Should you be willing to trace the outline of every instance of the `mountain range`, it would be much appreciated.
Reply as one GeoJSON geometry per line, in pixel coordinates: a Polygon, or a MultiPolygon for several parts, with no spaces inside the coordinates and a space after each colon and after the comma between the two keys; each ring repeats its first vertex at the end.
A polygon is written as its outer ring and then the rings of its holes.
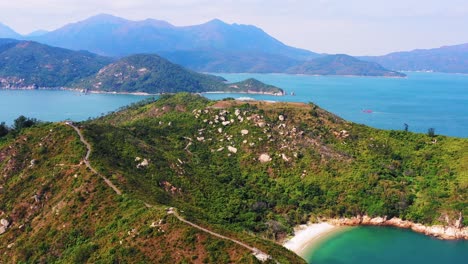
{"type": "MultiPolygon", "coordinates": [[[[324,64],[325,61],[311,62],[315,59],[327,56],[309,51],[288,46],[268,34],[259,28],[251,25],[228,24],[218,19],[199,25],[177,27],[165,21],[150,19],[139,21],[132,21],[109,15],[101,14],[79,22],[70,24],[50,32],[41,32],[21,37],[54,46],[75,50],[86,50],[105,56],[120,57],[134,54],[149,53],[158,54],[176,63],[196,71],[211,72],[302,73],[306,73],[299,67],[305,63],[322,65],[320,74],[331,75],[337,74],[345,75],[385,76],[402,77],[373,63],[340,60],[351,64],[335,69],[333,64],[324,64]]],[[[332,62],[335,56],[324,60],[332,62]]],[[[310,73],[317,74],[318,70],[310,73]]]]}
{"type": "Polygon", "coordinates": [[[147,93],[172,93],[185,91],[194,93],[216,91],[242,92],[253,93],[283,94],[282,89],[251,79],[236,83],[227,84],[225,79],[212,75],[198,73],[184,68],[154,54],[145,54],[133,55],[118,59],[101,56],[85,51],[74,51],[50,46],[31,41],[22,41],[10,39],[0,39],[0,88],[20,89],[51,88],[71,88],[102,92],[147,93]]]}
{"type": "Polygon", "coordinates": [[[212,20],[203,24],[190,26],[175,26],[165,21],[152,19],[133,21],[106,14],[100,14],[78,22],[69,24],[49,32],[42,30],[23,36],[6,26],[0,23],[0,37],[31,40],[50,45],[75,50],[85,50],[105,56],[120,57],[143,53],[153,53],[158,54],[176,63],[196,71],[209,72],[239,72],[308,74],[304,69],[312,69],[318,65],[325,67],[312,70],[310,74],[384,76],[401,77],[401,74],[394,74],[394,71],[432,71],[454,73],[468,73],[468,44],[449,46],[432,49],[390,53],[382,56],[363,56],[355,58],[365,62],[358,62],[342,55],[339,62],[344,64],[335,69],[337,55],[321,54],[289,46],[272,37],[261,29],[252,25],[228,24],[218,19],[212,20]],[[317,61],[313,60],[327,56],[333,57],[317,61]],[[323,65],[325,61],[335,65],[323,65]],[[364,64],[368,61],[375,64],[364,64]]]}
{"type": "Polygon", "coordinates": [[[389,69],[404,71],[430,71],[450,73],[468,73],[468,43],[464,44],[451,46],[445,46],[433,49],[421,49],[405,52],[397,52],[382,56],[374,56],[360,57],[360,59],[376,62],[389,69]]]}

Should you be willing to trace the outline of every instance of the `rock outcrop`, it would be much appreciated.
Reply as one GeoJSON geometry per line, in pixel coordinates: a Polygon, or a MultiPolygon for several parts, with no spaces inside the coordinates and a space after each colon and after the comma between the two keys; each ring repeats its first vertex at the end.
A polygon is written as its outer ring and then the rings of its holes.
{"type": "Polygon", "coordinates": [[[272,160],[270,156],[268,154],[264,153],[260,155],[259,160],[261,163],[265,163],[270,161],[272,160]]]}
{"type": "Polygon", "coordinates": [[[398,218],[395,217],[387,220],[387,217],[378,217],[372,218],[366,215],[362,216],[358,215],[358,216],[350,218],[346,218],[334,219],[328,220],[329,223],[340,226],[356,226],[360,225],[381,226],[391,226],[401,228],[410,229],[416,232],[446,240],[468,239],[468,227],[454,226],[445,226],[441,225],[427,226],[398,218]]]}
{"type": "Polygon", "coordinates": [[[6,232],[10,224],[8,220],[6,219],[1,219],[0,222],[0,235],[6,232]]]}

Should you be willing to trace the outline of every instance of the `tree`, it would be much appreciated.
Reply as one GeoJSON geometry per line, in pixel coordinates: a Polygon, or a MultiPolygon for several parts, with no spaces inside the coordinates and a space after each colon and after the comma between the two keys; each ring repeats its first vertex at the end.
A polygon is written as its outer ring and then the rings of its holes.
{"type": "Polygon", "coordinates": [[[433,128],[429,128],[427,134],[428,136],[433,137],[435,136],[435,129],[433,128]]]}
{"type": "Polygon", "coordinates": [[[0,137],[4,137],[5,136],[10,132],[10,128],[4,123],[6,122],[1,122],[0,125],[0,137]]]}
{"type": "Polygon", "coordinates": [[[28,118],[22,115],[16,119],[14,120],[13,129],[17,131],[19,131],[25,128],[29,128],[38,123],[38,120],[34,118],[28,118]]]}

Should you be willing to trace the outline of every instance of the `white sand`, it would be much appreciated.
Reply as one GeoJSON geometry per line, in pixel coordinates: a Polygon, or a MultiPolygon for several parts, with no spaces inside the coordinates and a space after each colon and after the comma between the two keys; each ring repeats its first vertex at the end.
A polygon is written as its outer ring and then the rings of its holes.
{"type": "Polygon", "coordinates": [[[312,245],[316,241],[320,238],[339,228],[339,227],[323,222],[325,223],[318,223],[314,224],[302,225],[296,228],[295,229],[295,235],[289,240],[284,243],[283,246],[294,252],[299,255],[303,254],[304,249],[312,245]]]}

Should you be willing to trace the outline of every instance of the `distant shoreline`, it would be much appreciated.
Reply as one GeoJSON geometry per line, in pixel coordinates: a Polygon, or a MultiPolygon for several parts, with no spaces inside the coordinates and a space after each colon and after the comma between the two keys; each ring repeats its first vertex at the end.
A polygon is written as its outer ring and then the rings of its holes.
{"type": "MultiPolygon", "coordinates": [[[[84,92],[83,93],[83,89],[77,88],[69,88],[59,87],[55,88],[45,87],[34,88],[30,87],[20,87],[8,88],[0,87],[0,90],[15,90],[19,91],[22,90],[26,91],[39,90],[62,91],[67,91],[76,92],[84,94],[106,94],[125,95],[148,96],[159,96],[165,94],[175,94],[173,93],[158,93],[134,92],[126,92],[104,91],[98,91],[92,90],[84,92]]],[[[265,95],[280,96],[284,96],[284,93],[282,94],[270,92],[261,92],[249,91],[245,92],[241,91],[211,91],[207,92],[203,92],[193,93],[194,94],[228,94],[232,93],[239,94],[256,94],[265,95]]]]}

